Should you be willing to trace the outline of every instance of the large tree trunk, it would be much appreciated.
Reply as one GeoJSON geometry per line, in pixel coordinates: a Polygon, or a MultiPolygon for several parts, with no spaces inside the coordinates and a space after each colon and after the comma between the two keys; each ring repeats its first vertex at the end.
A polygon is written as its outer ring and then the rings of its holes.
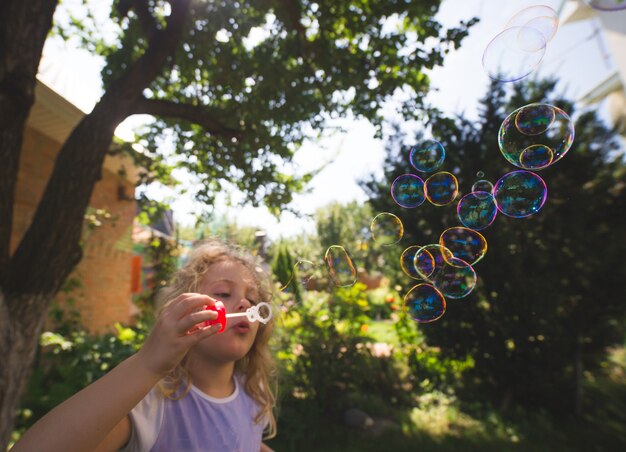
{"type": "Polygon", "coordinates": [[[152,32],[147,51],[113,82],[90,114],[84,117],[61,148],[47,186],[30,225],[14,253],[10,256],[9,247],[14,192],[18,169],[19,155],[25,120],[32,104],[37,67],[56,1],[3,0],[0,4],[0,26],[4,27],[9,21],[6,13],[19,10],[18,4],[31,5],[24,17],[35,23],[49,24],[41,37],[41,45],[35,59],[36,64],[23,64],[18,71],[8,72],[6,61],[12,54],[6,50],[20,45],[18,33],[17,41],[3,28],[0,32],[0,121],[0,157],[3,161],[0,167],[0,295],[0,451],[5,450],[10,438],[22,388],[32,365],[37,342],[50,302],[82,256],[80,241],[84,214],[95,184],[100,177],[102,164],[117,125],[135,112],[143,91],[155,77],[159,75],[178,46],[189,11],[190,0],[172,1],[172,12],[168,19],[166,28],[152,32]],[[19,120],[11,121],[11,98],[16,98],[21,106],[16,115],[19,120]],[[14,73],[19,74],[17,87],[5,82],[15,80],[14,73]],[[49,5],[49,11],[43,9],[42,5],[49,5]],[[5,136],[13,138],[4,143],[5,136]],[[47,14],[47,23],[41,16],[47,14]],[[12,90],[23,90],[12,94],[12,90]]]}
{"type": "Polygon", "coordinates": [[[30,312],[25,318],[15,318],[9,313],[5,301],[4,294],[0,293],[0,354],[3,364],[0,368],[0,450],[5,450],[10,439],[22,390],[30,372],[38,340],[45,318],[41,311],[43,305],[46,311],[52,297],[46,299],[34,295],[18,300],[18,304],[31,307],[30,312]]]}
{"type": "Polygon", "coordinates": [[[0,296],[0,450],[5,450],[11,434],[22,388],[30,370],[37,341],[43,320],[42,309],[46,312],[48,300],[40,300],[34,296],[16,300],[12,304],[24,306],[26,315],[20,318],[11,315],[10,304],[5,296],[4,287],[8,272],[15,191],[25,124],[33,103],[37,71],[45,39],[52,25],[52,19],[58,0],[1,0],[0,5],[0,296]]]}

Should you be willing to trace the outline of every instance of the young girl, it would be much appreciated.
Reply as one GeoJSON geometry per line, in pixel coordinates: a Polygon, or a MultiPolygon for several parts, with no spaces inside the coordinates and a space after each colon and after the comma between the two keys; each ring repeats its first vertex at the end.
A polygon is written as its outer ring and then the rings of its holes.
{"type": "Polygon", "coordinates": [[[217,312],[204,308],[223,305],[227,313],[242,312],[259,302],[271,300],[268,278],[252,257],[220,242],[210,241],[197,246],[190,254],[184,267],[177,272],[172,285],[163,291],[161,298],[164,302],[154,328],[141,349],[110,372],[54,409],[28,430],[12,450],[81,451],[93,450],[156,451],[270,451],[262,442],[263,430],[269,439],[275,435],[273,364],[268,345],[273,326],[272,319],[266,324],[246,321],[244,316],[228,320],[224,332],[218,334],[221,324],[205,326],[205,322],[217,319],[217,312]]]}

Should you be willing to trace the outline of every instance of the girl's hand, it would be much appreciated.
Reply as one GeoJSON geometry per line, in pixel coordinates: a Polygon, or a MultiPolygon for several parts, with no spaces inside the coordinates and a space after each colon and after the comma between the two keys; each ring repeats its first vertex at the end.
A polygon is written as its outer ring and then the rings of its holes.
{"type": "MultiPolygon", "coordinates": [[[[179,296],[165,306],[158,318],[151,333],[137,354],[139,358],[150,371],[162,377],[177,366],[192,346],[204,339],[218,332],[221,327],[220,323],[205,327],[202,322],[217,319],[217,312],[205,309],[205,307],[215,305],[216,301],[208,296],[195,293],[186,293],[179,296]]],[[[219,307],[222,302],[217,302],[219,307]]]]}

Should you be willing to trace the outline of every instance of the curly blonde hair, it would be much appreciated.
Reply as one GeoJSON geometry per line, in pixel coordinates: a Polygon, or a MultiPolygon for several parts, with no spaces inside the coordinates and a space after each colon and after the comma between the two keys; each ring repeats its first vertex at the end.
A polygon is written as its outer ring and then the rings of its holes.
{"type": "MultiPolygon", "coordinates": [[[[211,265],[225,260],[238,262],[248,269],[253,277],[262,301],[268,302],[272,300],[272,287],[269,274],[263,269],[261,262],[240,247],[214,239],[197,243],[189,253],[184,264],[173,276],[171,283],[160,291],[157,301],[157,314],[172,300],[183,293],[195,292],[203,277],[211,265]]],[[[255,419],[256,424],[268,420],[265,437],[268,440],[276,435],[276,421],[273,410],[276,400],[277,381],[275,364],[268,344],[275,326],[272,318],[267,324],[260,323],[253,345],[246,355],[235,363],[235,372],[245,376],[244,390],[260,405],[260,410],[255,419]]],[[[163,379],[159,383],[158,388],[164,397],[174,400],[179,400],[189,392],[191,385],[188,368],[188,361],[186,356],[181,363],[163,379]]]]}

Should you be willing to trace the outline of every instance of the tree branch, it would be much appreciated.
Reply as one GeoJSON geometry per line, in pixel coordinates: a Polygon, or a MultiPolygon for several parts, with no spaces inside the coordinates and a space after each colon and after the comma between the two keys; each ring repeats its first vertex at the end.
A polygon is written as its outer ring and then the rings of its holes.
{"type": "MultiPolygon", "coordinates": [[[[191,0],[172,0],[170,4],[172,9],[165,29],[160,29],[150,37],[147,50],[143,55],[130,65],[128,70],[124,73],[110,86],[105,95],[109,94],[113,97],[120,96],[118,100],[129,101],[124,104],[128,108],[127,115],[132,113],[132,103],[141,97],[143,91],[149,84],[162,70],[167,62],[174,54],[182,36],[184,26],[189,14],[191,0]]],[[[143,0],[133,0],[138,3],[143,0]]]]}
{"type": "Polygon", "coordinates": [[[169,117],[184,119],[202,126],[208,132],[214,135],[218,135],[230,138],[234,137],[239,138],[243,131],[227,127],[218,121],[205,107],[182,103],[177,103],[165,100],[149,99],[143,97],[136,103],[135,114],[148,114],[156,116],[169,117]]]}
{"type": "Polygon", "coordinates": [[[25,123],[33,103],[37,69],[46,37],[52,26],[52,18],[58,1],[54,0],[11,1],[4,0],[0,2],[0,221],[0,283],[4,279],[9,260],[14,205],[15,191],[25,123]]]}
{"type": "Polygon", "coordinates": [[[281,9],[285,11],[284,24],[296,32],[298,37],[299,55],[305,58],[307,51],[308,43],[306,37],[306,30],[301,21],[302,10],[300,2],[297,0],[278,0],[279,6],[279,12],[281,9]]]}
{"type": "Polygon", "coordinates": [[[296,31],[300,39],[305,39],[305,35],[306,31],[305,27],[301,23],[302,8],[298,0],[279,0],[282,6],[286,12],[287,17],[289,20],[285,22],[289,27],[296,31]]]}
{"type": "Polygon", "coordinates": [[[131,8],[133,9],[137,15],[140,24],[149,39],[160,30],[155,19],[149,9],[146,1],[140,0],[121,0],[118,4],[118,11],[122,17],[126,17],[131,8]]]}

